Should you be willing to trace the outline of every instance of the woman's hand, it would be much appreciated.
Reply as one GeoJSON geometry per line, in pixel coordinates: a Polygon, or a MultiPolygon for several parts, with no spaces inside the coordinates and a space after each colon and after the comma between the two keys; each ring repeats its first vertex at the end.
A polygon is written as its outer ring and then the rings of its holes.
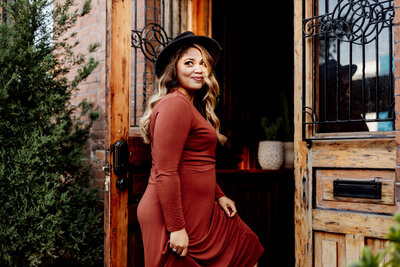
{"type": "Polygon", "coordinates": [[[228,217],[233,217],[237,212],[236,206],[234,201],[230,199],[225,196],[218,198],[218,202],[222,209],[224,210],[228,217]]]}
{"type": "Polygon", "coordinates": [[[174,252],[183,257],[186,256],[189,242],[189,237],[184,227],[182,230],[176,231],[170,233],[170,247],[172,250],[174,252]]]}

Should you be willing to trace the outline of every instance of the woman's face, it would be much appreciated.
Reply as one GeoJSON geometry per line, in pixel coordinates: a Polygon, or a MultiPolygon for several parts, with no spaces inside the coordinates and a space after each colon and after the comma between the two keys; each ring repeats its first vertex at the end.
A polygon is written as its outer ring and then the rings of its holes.
{"type": "Polygon", "coordinates": [[[177,63],[177,76],[178,84],[182,87],[187,90],[197,90],[202,88],[205,82],[205,78],[208,74],[208,70],[207,66],[199,49],[193,47],[188,49],[187,49],[177,63]]]}

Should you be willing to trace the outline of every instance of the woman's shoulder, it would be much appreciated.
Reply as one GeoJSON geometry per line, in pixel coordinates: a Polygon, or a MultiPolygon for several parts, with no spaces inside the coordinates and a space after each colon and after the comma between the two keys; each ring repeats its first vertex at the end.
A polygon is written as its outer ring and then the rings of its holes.
{"type": "Polygon", "coordinates": [[[156,104],[155,109],[159,110],[166,109],[179,110],[183,112],[187,112],[192,109],[191,104],[188,99],[184,96],[178,93],[178,91],[173,92],[166,95],[156,104]]]}

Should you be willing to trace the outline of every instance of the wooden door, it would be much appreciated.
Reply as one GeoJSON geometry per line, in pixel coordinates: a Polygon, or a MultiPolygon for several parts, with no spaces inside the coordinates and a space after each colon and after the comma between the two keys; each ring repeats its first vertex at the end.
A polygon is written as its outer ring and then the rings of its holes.
{"type": "MultiPolygon", "coordinates": [[[[294,1],[295,9],[294,37],[295,63],[294,73],[295,79],[295,224],[295,250],[296,266],[344,266],[359,258],[363,247],[369,244],[375,251],[385,247],[385,236],[391,226],[393,213],[397,210],[396,181],[395,169],[396,163],[396,143],[393,129],[394,125],[393,107],[394,91],[391,40],[381,35],[377,38],[378,31],[374,31],[375,36],[365,36],[361,39],[357,39],[357,30],[352,23],[358,15],[363,16],[357,1],[305,1],[294,1]],[[390,114],[387,121],[391,127],[381,130],[378,126],[384,122],[380,116],[384,110],[390,114]],[[388,58],[388,73],[379,72],[383,61],[382,50],[388,58]],[[340,4],[350,2],[354,4],[351,9],[340,4]],[[385,38],[388,43],[385,49],[381,43],[385,38]],[[346,34],[342,34],[345,29],[339,25],[348,25],[346,34]],[[331,68],[327,64],[335,59],[335,63],[331,68]],[[329,82],[332,78],[336,82],[330,87],[329,82]],[[378,48],[376,55],[369,51],[378,48]],[[358,118],[353,114],[357,111],[361,114],[358,118]],[[370,67],[376,71],[371,74],[370,67]],[[372,79],[376,79],[372,87],[372,79]],[[346,82],[341,79],[347,77],[346,82]]],[[[393,31],[392,22],[393,2],[386,2],[382,7],[385,11],[384,16],[389,22],[377,22],[383,29],[378,35],[385,32],[389,37],[393,31]]],[[[369,29],[363,28],[365,34],[369,29]]]]}
{"type": "Polygon", "coordinates": [[[106,173],[105,200],[105,239],[104,258],[105,266],[132,266],[139,267],[144,266],[144,255],[139,223],[136,214],[138,204],[146,188],[151,166],[150,146],[143,143],[138,126],[146,101],[155,92],[155,82],[154,63],[160,50],[174,37],[180,33],[189,30],[197,34],[211,36],[211,1],[163,0],[154,1],[136,0],[132,1],[112,1],[107,3],[111,12],[107,13],[109,23],[107,39],[110,46],[106,48],[109,61],[107,98],[108,128],[107,144],[109,153],[108,164],[105,169],[106,173]],[[128,144],[129,165],[126,174],[117,176],[115,170],[115,157],[117,153],[115,144],[120,140],[128,144]],[[123,184],[116,185],[121,178],[125,179],[123,184]]]}

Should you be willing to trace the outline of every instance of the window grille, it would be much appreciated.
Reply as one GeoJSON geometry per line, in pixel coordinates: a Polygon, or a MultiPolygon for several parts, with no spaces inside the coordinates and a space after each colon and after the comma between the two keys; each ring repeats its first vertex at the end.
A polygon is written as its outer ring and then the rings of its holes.
{"type": "Polygon", "coordinates": [[[130,96],[130,111],[132,111],[130,117],[130,124],[133,128],[138,127],[139,119],[144,112],[146,100],[155,92],[155,86],[156,76],[154,68],[155,62],[159,54],[172,38],[187,28],[184,12],[187,8],[187,1],[175,0],[156,0],[150,1],[134,0],[133,5],[133,12],[131,37],[132,57],[132,78],[130,96]],[[143,5],[145,7],[138,7],[143,5]]]}
{"type": "Polygon", "coordinates": [[[303,22],[302,26],[303,48],[303,96],[302,100],[303,116],[303,136],[304,140],[323,138],[320,133],[393,131],[394,119],[393,36],[393,18],[394,14],[393,1],[365,0],[309,0],[310,7],[306,7],[305,0],[303,0],[303,22]],[[306,11],[309,15],[306,19],[306,11]]]}

